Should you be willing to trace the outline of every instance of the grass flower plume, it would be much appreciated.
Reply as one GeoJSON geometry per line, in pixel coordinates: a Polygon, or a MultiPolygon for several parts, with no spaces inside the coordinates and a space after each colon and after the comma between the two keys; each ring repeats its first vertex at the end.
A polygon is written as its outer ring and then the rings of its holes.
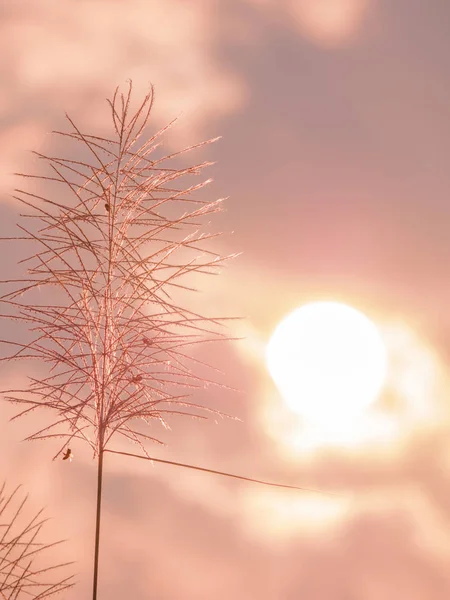
{"type": "Polygon", "coordinates": [[[27,505],[28,497],[20,495],[20,486],[7,494],[5,482],[0,488],[0,600],[19,600],[23,598],[32,598],[36,600],[45,600],[73,586],[73,577],[66,573],[69,563],[52,564],[50,567],[44,558],[48,551],[62,542],[47,543],[40,541],[42,535],[41,531],[46,521],[42,516],[42,510],[30,517],[27,505]]]}
{"type": "Polygon", "coordinates": [[[132,89],[131,82],[127,95],[115,93],[110,105],[115,136],[108,139],[82,133],[68,116],[73,129],[70,133],[54,132],[83,146],[77,150],[89,154],[87,159],[71,160],[35,154],[50,165],[50,176],[35,176],[47,186],[63,184],[64,190],[52,199],[22,190],[15,196],[29,211],[22,216],[21,235],[10,239],[33,242],[40,250],[27,259],[28,277],[20,282],[3,282],[15,286],[1,297],[1,304],[9,306],[10,315],[26,324],[34,337],[22,343],[2,340],[14,349],[6,359],[36,359],[49,365],[49,371],[41,378],[31,378],[28,389],[6,390],[3,397],[26,406],[15,418],[41,407],[53,409],[56,418],[47,426],[31,435],[30,440],[65,436],[62,452],[75,440],[87,441],[96,456],[106,449],[113,436],[120,436],[140,445],[145,454],[144,441],[158,441],[150,426],[157,422],[168,428],[169,415],[180,414],[202,417],[201,408],[189,399],[194,389],[212,383],[194,375],[189,347],[201,342],[223,339],[222,319],[205,318],[181,306],[173,297],[189,287],[183,280],[193,273],[212,273],[222,264],[223,258],[202,246],[217,234],[201,233],[199,222],[221,209],[221,200],[211,202],[198,199],[194,194],[209,181],[187,185],[188,177],[198,174],[209,162],[186,167],[172,166],[179,156],[203,144],[170,155],[157,157],[160,137],[166,128],[138,145],[149,119],[153,101],[153,90],[147,95],[135,114],[129,115],[132,89]]]}

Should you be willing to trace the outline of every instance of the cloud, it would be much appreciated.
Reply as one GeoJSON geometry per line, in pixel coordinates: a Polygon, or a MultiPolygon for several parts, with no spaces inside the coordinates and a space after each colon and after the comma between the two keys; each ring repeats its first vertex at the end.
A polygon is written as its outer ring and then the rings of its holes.
{"type": "Polygon", "coordinates": [[[369,7],[369,0],[287,0],[287,11],[293,19],[298,31],[316,44],[327,47],[333,47],[348,43],[358,34],[362,26],[369,7]]]}
{"type": "MultiPolygon", "coordinates": [[[[81,0],[74,5],[51,0],[44,0],[38,4],[30,0],[19,0],[9,8],[0,25],[0,48],[3,58],[3,91],[0,101],[4,121],[0,133],[0,162],[5,170],[15,170],[17,145],[27,149],[36,144],[36,134],[55,127],[66,111],[86,128],[101,131],[110,126],[109,110],[104,99],[111,96],[116,86],[133,79],[137,97],[143,95],[151,82],[156,86],[157,101],[153,121],[157,128],[184,111],[184,117],[178,135],[191,142],[203,136],[203,130],[210,121],[236,111],[245,100],[245,87],[241,79],[222,63],[216,51],[218,41],[216,16],[213,3],[202,0],[188,5],[174,0],[163,0],[150,3],[143,0],[125,2],[81,0]]],[[[3,172],[0,176],[0,192],[9,188],[10,181],[3,172]]]]}
{"type": "Polygon", "coordinates": [[[258,11],[273,23],[279,22],[283,27],[293,29],[315,45],[327,48],[334,48],[351,43],[361,31],[366,17],[372,4],[371,0],[247,0],[248,4],[254,9],[258,11]]]}

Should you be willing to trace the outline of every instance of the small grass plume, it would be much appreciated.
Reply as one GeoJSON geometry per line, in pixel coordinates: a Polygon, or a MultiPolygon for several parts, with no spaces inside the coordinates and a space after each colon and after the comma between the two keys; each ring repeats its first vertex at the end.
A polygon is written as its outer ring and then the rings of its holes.
{"type": "Polygon", "coordinates": [[[180,305],[176,298],[190,288],[191,274],[216,272],[225,260],[207,246],[218,234],[202,232],[200,223],[221,209],[222,200],[210,201],[200,199],[196,193],[210,181],[191,183],[187,180],[212,163],[180,166],[179,157],[214,140],[166,155],[160,153],[160,139],[167,127],[141,143],[150,116],[154,97],[152,88],[135,112],[131,114],[132,84],[124,95],[117,88],[110,105],[114,135],[109,139],[83,133],[67,115],[72,132],[53,132],[77,144],[78,160],[35,154],[49,165],[51,173],[45,176],[19,175],[37,179],[45,189],[57,184],[59,191],[51,198],[19,189],[15,198],[25,207],[19,236],[2,239],[33,243],[39,249],[24,261],[29,270],[26,279],[1,282],[12,287],[0,296],[4,318],[13,318],[25,325],[32,338],[24,342],[1,340],[13,350],[4,360],[36,360],[49,366],[43,377],[30,377],[29,388],[4,390],[5,399],[24,406],[15,419],[39,408],[52,409],[51,422],[27,439],[65,438],[56,456],[66,454],[75,441],[89,444],[98,462],[97,516],[93,598],[97,598],[97,587],[103,460],[113,438],[122,437],[136,444],[147,457],[146,442],[159,442],[156,425],[169,427],[168,418],[178,414],[204,419],[209,408],[197,405],[191,398],[196,389],[215,383],[193,373],[196,361],[190,351],[196,344],[229,339],[223,327],[225,319],[204,317],[180,305]]]}
{"type": "Polygon", "coordinates": [[[225,259],[199,246],[219,234],[200,233],[198,221],[220,210],[221,201],[203,201],[192,196],[209,181],[177,189],[176,182],[197,174],[211,162],[173,169],[170,165],[175,157],[214,140],[159,158],[154,157],[163,129],[139,146],[138,142],[148,122],[153,102],[153,90],[148,94],[135,114],[129,115],[132,86],[127,95],[119,95],[117,90],[110,104],[115,138],[107,139],[82,133],[67,115],[74,131],[70,133],[54,132],[83,146],[90,156],[88,161],[63,159],[36,154],[50,165],[53,176],[21,176],[64,185],[66,198],[50,199],[22,190],[14,197],[32,211],[21,216],[32,226],[20,225],[21,236],[3,239],[34,242],[39,251],[26,260],[29,277],[13,290],[1,296],[0,301],[13,309],[14,317],[27,325],[35,338],[24,343],[2,340],[15,349],[6,359],[36,359],[51,366],[46,377],[31,379],[29,388],[4,391],[5,399],[27,406],[16,418],[39,407],[52,408],[57,416],[47,427],[31,435],[29,440],[65,436],[64,448],[76,439],[87,442],[96,456],[107,447],[113,436],[122,436],[144,447],[142,441],[159,441],[137,426],[138,422],[152,425],[158,422],[167,427],[167,416],[181,413],[204,418],[198,411],[204,408],[190,402],[192,391],[211,382],[197,377],[191,369],[193,358],[187,354],[188,346],[228,337],[219,327],[223,320],[203,317],[178,305],[172,298],[173,291],[188,288],[179,280],[195,272],[215,272],[225,259]]]}
{"type": "Polygon", "coordinates": [[[73,586],[73,575],[67,575],[67,567],[72,563],[64,563],[48,565],[45,560],[49,550],[62,543],[60,542],[47,543],[40,540],[42,535],[41,531],[46,521],[42,515],[42,510],[30,516],[27,503],[29,497],[21,495],[20,486],[8,493],[4,482],[0,487],[0,600],[19,600],[29,598],[36,600],[42,600],[52,597],[73,586]]]}

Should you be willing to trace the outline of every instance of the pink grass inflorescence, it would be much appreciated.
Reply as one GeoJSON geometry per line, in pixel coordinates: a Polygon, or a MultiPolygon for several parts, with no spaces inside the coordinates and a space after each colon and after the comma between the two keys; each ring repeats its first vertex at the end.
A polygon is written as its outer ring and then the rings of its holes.
{"type": "Polygon", "coordinates": [[[28,266],[28,276],[22,280],[1,282],[14,287],[0,296],[4,318],[13,318],[25,324],[33,339],[22,342],[1,340],[13,350],[4,360],[37,360],[48,364],[50,370],[41,378],[31,378],[28,389],[4,390],[3,395],[8,401],[25,405],[15,419],[40,407],[52,409],[55,416],[48,425],[31,435],[29,439],[64,437],[63,451],[75,440],[87,441],[96,456],[107,448],[113,436],[120,436],[138,444],[146,456],[145,441],[158,441],[151,427],[156,421],[168,428],[168,416],[181,413],[205,419],[204,410],[212,410],[191,401],[192,392],[213,382],[197,375],[191,369],[196,360],[190,349],[201,342],[227,339],[223,319],[204,317],[182,306],[175,298],[189,289],[189,276],[198,273],[215,273],[225,259],[204,245],[219,234],[201,232],[201,221],[220,210],[222,201],[201,200],[196,193],[209,182],[188,184],[188,178],[198,174],[211,162],[185,166],[178,164],[187,152],[214,141],[205,142],[176,153],[159,156],[160,140],[167,127],[142,142],[153,104],[153,88],[134,114],[130,114],[132,83],[126,95],[116,92],[109,102],[115,135],[110,139],[84,134],[67,115],[73,131],[55,133],[78,144],[78,152],[89,154],[87,159],[72,160],[35,153],[51,167],[50,176],[21,175],[41,180],[43,186],[62,185],[64,190],[52,199],[20,189],[15,197],[26,207],[18,237],[4,239],[33,242],[39,250],[24,261],[28,266]]]}

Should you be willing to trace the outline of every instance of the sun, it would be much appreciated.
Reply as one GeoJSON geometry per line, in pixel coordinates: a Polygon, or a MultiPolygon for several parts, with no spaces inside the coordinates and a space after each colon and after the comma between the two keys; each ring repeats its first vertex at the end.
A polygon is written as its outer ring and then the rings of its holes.
{"type": "Polygon", "coordinates": [[[328,424],[357,417],[377,398],[385,381],[387,369],[387,353],[381,336],[373,322],[358,310],[344,304],[333,302],[315,302],[300,307],[284,318],[276,328],[266,348],[266,358],[268,370],[283,398],[290,409],[315,424],[328,424]]]}

